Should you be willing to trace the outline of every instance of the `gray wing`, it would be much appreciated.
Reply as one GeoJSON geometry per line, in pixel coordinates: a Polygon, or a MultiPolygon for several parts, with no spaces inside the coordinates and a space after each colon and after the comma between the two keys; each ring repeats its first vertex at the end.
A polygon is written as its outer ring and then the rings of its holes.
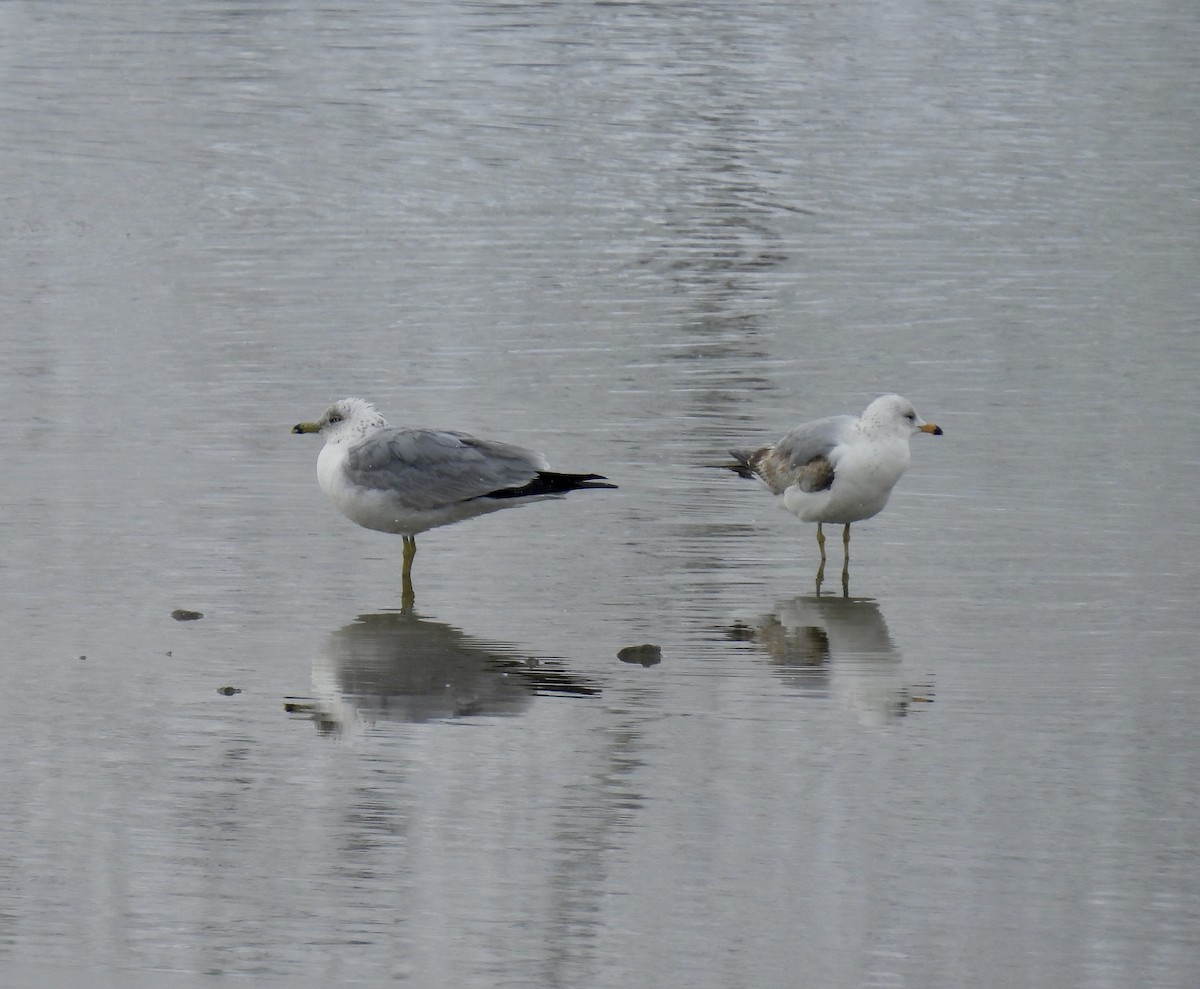
{"type": "Polygon", "coordinates": [[[404,507],[417,510],[441,507],[483,496],[496,491],[526,484],[548,466],[540,454],[508,444],[480,439],[458,432],[415,429],[387,428],[371,433],[348,451],[345,466],[348,479],[358,486],[391,492],[404,507]]]}
{"type": "Polygon", "coordinates": [[[775,446],[773,452],[791,469],[795,470],[821,458],[831,461],[831,453],[843,440],[856,422],[856,417],[849,415],[840,415],[811,421],[797,427],[783,437],[775,446]]]}

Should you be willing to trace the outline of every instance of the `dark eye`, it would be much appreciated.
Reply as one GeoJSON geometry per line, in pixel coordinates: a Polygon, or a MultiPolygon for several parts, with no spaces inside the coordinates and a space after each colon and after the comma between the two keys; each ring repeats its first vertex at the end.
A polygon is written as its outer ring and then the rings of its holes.
{"type": "Polygon", "coordinates": [[[333,424],[341,422],[344,418],[339,414],[333,414],[328,417],[329,424],[333,424]]]}
{"type": "Polygon", "coordinates": [[[905,418],[910,421],[915,421],[915,413],[910,412],[905,414],[905,418]]]}

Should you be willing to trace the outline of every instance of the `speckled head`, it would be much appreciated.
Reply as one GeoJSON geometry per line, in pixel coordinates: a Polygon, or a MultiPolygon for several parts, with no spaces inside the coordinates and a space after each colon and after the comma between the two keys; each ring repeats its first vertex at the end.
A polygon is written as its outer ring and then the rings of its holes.
{"type": "Polygon", "coordinates": [[[341,442],[359,437],[380,428],[386,427],[388,423],[372,403],[360,398],[343,398],[328,407],[318,422],[302,422],[293,427],[292,433],[321,433],[328,442],[341,442]]]}

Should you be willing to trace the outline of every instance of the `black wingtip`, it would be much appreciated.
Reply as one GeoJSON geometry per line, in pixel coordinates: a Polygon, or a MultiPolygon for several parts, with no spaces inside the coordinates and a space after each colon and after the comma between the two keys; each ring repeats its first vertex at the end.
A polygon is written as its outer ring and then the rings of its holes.
{"type": "Polygon", "coordinates": [[[617,489],[617,484],[609,483],[603,475],[593,474],[568,474],[546,471],[537,474],[534,479],[522,486],[497,490],[483,496],[489,498],[519,498],[563,494],[576,490],[597,489],[617,489]]]}
{"type": "Polygon", "coordinates": [[[575,487],[568,490],[579,489],[617,489],[619,485],[609,482],[604,475],[592,474],[587,475],[563,475],[569,478],[575,478],[576,482],[575,487]]]}

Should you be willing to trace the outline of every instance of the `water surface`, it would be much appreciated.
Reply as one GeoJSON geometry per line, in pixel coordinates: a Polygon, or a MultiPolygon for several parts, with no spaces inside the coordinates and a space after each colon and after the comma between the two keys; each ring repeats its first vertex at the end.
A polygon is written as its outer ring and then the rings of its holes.
{"type": "Polygon", "coordinates": [[[0,170],[4,511],[0,810],[0,970],[13,984],[555,986],[1193,987],[1200,978],[1200,763],[1195,732],[1200,460],[1194,440],[1200,17],[1178,0],[1135,5],[643,3],[121,3],[0,6],[0,170]],[[417,560],[415,610],[400,609],[400,541],[353,526],[324,501],[313,476],[318,442],[287,431],[342,395],[368,396],[395,422],[461,429],[542,449],[559,469],[603,472],[621,485],[424,534],[417,560]],[[747,482],[704,466],[818,415],[854,411],[895,389],[946,434],[914,439],[914,461],[883,515],[855,526],[849,597],[813,595],[814,535],[747,482]]]}

